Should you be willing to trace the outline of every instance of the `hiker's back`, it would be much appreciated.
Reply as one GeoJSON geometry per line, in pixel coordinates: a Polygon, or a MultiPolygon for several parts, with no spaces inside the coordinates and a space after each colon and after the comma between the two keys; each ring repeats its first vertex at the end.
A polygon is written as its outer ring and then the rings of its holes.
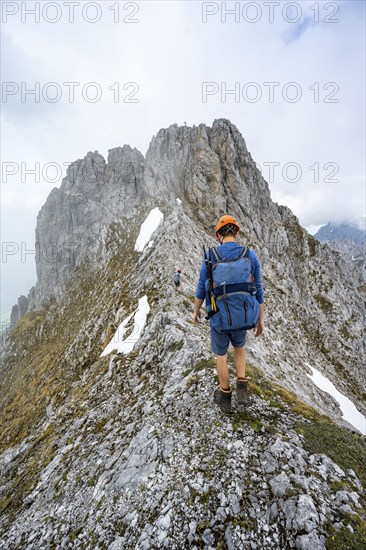
{"type": "Polygon", "coordinates": [[[225,258],[231,260],[236,257],[238,257],[241,252],[243,248],[244,247],[236,242],[227,242],[225,243],[220,245],[216,247],[218,251],[222,258],[225,258]]]}
{"type": "MultiPolygon", "coordinates": [[[[209,251],[210,259],[212,263],[212,291],[217,306],[218,312],[210,317],[211,326],[221,330],[249,329],[254,327],[257,321],[259,313],[259,305],[256,299],[256,289],[253,278],[251,262],[249,255],[249,249],[234,242],[227,242],[209,251]]],[[[206,289],[207,293],[206,303],[213,303],[210,298],[209,281],[207,281],[206,289]]]]}

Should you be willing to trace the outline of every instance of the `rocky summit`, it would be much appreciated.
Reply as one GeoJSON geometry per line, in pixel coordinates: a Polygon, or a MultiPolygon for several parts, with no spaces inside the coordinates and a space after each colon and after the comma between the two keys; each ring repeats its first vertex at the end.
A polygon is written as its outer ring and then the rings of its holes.
{"type": "Polygon", "coordinates": [[[365,217],[354,221],[339,223],[330,222],[320,228],[314,236],[318,240],[326,243],[334,250],[339,252],[351,263],[357,265],[359,269],[362,269],[366,278],[366,231],[365,227],[366,221],[365,217]]]}
{"type": "MultiPolygon", "coordinates": [[[[155,134],[145,155],[127,145],[109,150],[107,162],[97,151],[71,164],[60,188],[52,190],[36,221],[37,283],[13,308],[11,327],[1,347],[0,549],[210,549],[366,549],[366,444],[363,427],[357,429],[334,397],[318,388],[311,376],[315,368],[358,408],[359,416],[366,414],[363,306],[366,288],[362,268],[307,234],[289,208],[276,204],[238,129],[222,118],[209,126],[180,127],[176,124],[155,134]],[[250,405],[240,407],[234,398],[232,415],[224,415],[212,400],[217,381],[206,322],[192,324],[193,299],[204,246],[214,245],[214,223],[224,212],[236,216],[241,226],[239,242],[255,249],[262,263],[265,292],[265,335],[257,339],[249,333],[247,345],[250,405]],[[174,289],[173,272],[182,268],[182,285],[179,293],[174,289]]],[[[230,374],[235,389],[233,362],[229,353],[230,374]]]]}

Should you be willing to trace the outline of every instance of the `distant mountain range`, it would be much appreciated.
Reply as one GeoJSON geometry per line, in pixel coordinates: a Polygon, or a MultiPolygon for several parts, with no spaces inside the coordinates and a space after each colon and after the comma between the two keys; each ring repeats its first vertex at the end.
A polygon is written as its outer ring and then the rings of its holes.
{"type": "Polygon", "coordinates": [[[366,240],[365,217],[352,221],[347,221],[340,223],[330,222],[326,225],[320,228],[314,236],[317,240],[327,243],[329,247],[341,253],[345,259],[352,262],[353,265],[362,270],[365,277],[366,271],[366,246],[365,248],[366,240]]]}
{"type": "Polygon", "coordinates": [[[351,241],[357,245],[364,245],[366,233],[365,226],[365,217],[359,220],[351,221],[347,221],[340,223],[330,222],[319,229],[317,233],[314,235],[318,240],[323,242],[336,241],[351,241]]]}

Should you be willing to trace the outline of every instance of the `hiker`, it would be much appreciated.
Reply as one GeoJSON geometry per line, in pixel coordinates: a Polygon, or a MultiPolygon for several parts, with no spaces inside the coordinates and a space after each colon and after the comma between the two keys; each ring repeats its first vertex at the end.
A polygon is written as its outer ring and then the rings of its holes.
{"type": "Polygon", "coordinates": [[[178,269],[174,274],[174,279],[175,287],[176,291],[179,291],[179,288],[181,284],[181,274],[182,270],[180,269],[178,269]]]}
{"type": "Polygon", "coordinates": [[[207,251],[201,267],[195,298],[193,321],[198,324],[201,313],[200,309],[206,297],[206,309],[208,313],[206,319],[210,319],[211,333],[211,350],[217,357],[216,365],[220,386],[214,393],[214,401],[224,412],[231,413],[231,405],[232,391],[230,387],[227,360],[227,353],[230,341],[234,349],[234,362],[237,378],[236,385],[237,403],[246,405],[250,403],[248,392],[248,382],[245,376],[246,362],[246,352],[245,347],[247,330],[254,329],[256,338],[264,333],[264,303],[260,261],[254,251],[237,243],[236,238],[240,228],[235,218],[225,214],[219,220],[215,228],[216,236],[221,245],[207,251]]]}

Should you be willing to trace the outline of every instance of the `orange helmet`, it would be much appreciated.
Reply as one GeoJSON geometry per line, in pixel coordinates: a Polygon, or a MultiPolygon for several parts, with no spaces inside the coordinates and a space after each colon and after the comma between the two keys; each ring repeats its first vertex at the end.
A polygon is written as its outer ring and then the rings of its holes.
{"type": "Polygon", "coordinates": [[[234,225],[237,229],[238,232],[240,229],[238,223],[234,217],[229,215],[223,215],[219,220],[216,225],[215,231],[216,235],[217,238],[219,230],[226,226],[226,225],[230,224],[234,225]]]}

